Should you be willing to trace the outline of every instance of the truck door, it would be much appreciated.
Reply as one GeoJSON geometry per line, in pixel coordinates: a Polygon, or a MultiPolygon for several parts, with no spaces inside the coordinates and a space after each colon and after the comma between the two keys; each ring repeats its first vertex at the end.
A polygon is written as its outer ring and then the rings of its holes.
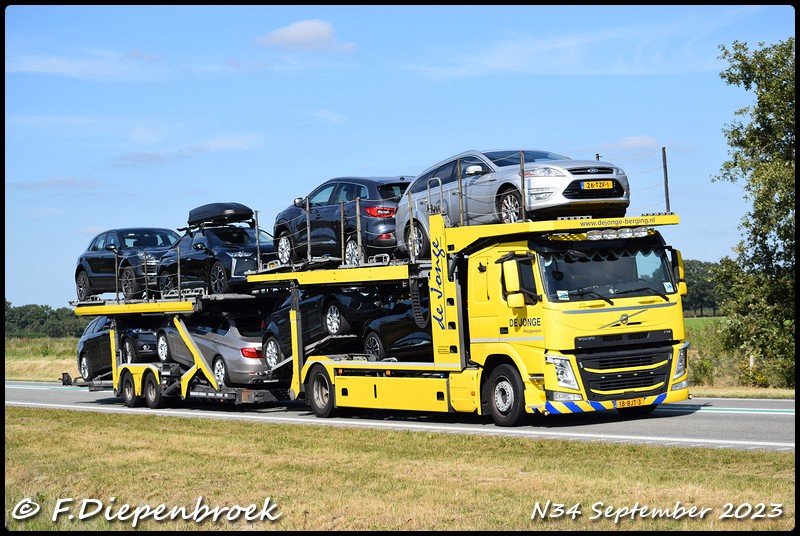
{"type": "Polygon", "coordinates": [[[503,272],[502,283],[502,295],[506,313],[497,316],[507,319],[506,326],[500,326],[501,340],[505,331],[507,341],[512,341],[517,344],[543,347],[544,335],[541,323],[541,291],[537,287],[534,276],[534,258],[525,256],[507,260],[501,263],[503,272]]]}

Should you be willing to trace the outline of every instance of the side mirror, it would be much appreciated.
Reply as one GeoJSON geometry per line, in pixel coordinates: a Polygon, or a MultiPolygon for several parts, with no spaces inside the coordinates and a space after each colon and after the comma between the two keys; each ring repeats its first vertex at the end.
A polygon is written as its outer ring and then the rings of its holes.
{"type": "Polygon", "coordinates": [[[508,294],[519,293],[520,291],[520,287],[518,267],[516,260],[513,259],[502,262],[504,285],[505,283],[505,289],[508,294]]]}
{"type": "Polygon", "coordinates": [[[293,204],[295,206],[299,208],[305,208],[305,199],[301,197],[299,197],[294,199],[293,204]]]}
{"type": "Polygon", "coordinates": [[[113,252],[116,254],[118,253],[118,249],[116,245],[112,244],[108,244],[110,245],[105,246],[105,250],[113,252]]]}
{"type": "Polygon", "coordinates": [[[486,172],[482,166],[478,164],[474,164],[476,165],[471,165],[467,167],[464,171],[464,176],[471,176],[482,175],[486,173],[486,172]]]}
{"type": "Polygon", "coordinates": [[[524,295],[520,292],[516,292],[507,295],[506,299],[509,307],[513,309],[525,308],[525,302],[524,295]]]}

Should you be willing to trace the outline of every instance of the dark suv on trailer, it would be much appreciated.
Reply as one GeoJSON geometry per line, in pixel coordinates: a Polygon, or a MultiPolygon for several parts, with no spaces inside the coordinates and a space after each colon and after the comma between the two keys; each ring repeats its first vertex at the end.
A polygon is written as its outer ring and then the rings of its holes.
{"type": "Polygon", "coordinates": [[[211,295],[234,291],[247,283],[247,272],[259,269],[257,255],[261,255],[262,267],[275,259],[273,239],[265,230],[256,230],[253,210],[239,203],[212,203],[190,211],[187,228],[177,244],[164,254],[158,266],[159,289],[163,297],[178,289],[179,278],[181,288],[205,287],[211,295]]]}
{"type": "Polygon", "coordinates": [[[307,257],[309,234],[311,245],[311,256],[342,257],[342,221],[344,221],[344,263],[352,265],[361,263],[378,254],[385,253],[391,257],[396,247],[395,214],[397,206],[410,182],[406,175],[389,177],[340,177],[327,180],[306,197],[295,199],[292,205],[280,212],[275,219],[273,234],[279,261],[284,264],[298,262],[307,257]],[[362,250],[358,250],[358,231],[360,227],[362,250]],[[360,208],[360,218],[356,218],[357,204],[360,208]]]}
{"type": "Polygon", "coordinates": [[[94,237],[86,250],[78,259],[75,274],[77,297],[78,301],[84,301],[95,295],[111,292],[121,291],[126,299],[142,298],[147,288],[156,288],[156,267],[161,256],[180,239],[180,235],[175,230],[160,228],[125,228],[107,230],[94,237]]]}

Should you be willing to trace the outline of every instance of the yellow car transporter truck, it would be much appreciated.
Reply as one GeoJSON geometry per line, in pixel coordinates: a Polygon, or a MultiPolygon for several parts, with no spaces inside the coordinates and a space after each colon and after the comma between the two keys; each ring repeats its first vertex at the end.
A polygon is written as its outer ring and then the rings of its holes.
{"type": "MultiPolygon", "coordinates": [[[[291,313],[293,348],[290,397],[306,399],[317,416],[329,417],[340,407],[490,414],[498,426],[518,426],[528,413],[561,414],[614,409],[624,414],[647,415],[660,404],[688,399],[687,349],[681,299],[687,293],[680,253],[667,245],[656,227],[678,223],[678,216],[670,213],[604,220],[584,218],[447,228],[442,215],[430,215],[431,262],[253,274],[247,280],[255,285],[290,285],[295,288],[373,283],[407,283],[413,297],[428,291],[433,347],[429,358],[412,362],[362,355],[303,355],[297,307],[291,313]]],[[[418,317],[424,314],[420,307],[414,307],[418,317]]]]}
{"type": "Polygon", "coordinates": [[[430,214],[431,258],[422,262],[387,260],[362,266],[310,269],[306,266],[278,266],[249,274],[251,296],[215,296],[212,303],[202,300],[154,300],[146,303],[76,304],[76,315],[110,315],[122,321],[129,314],[169,315],[196,356],[196,366],[187,371],[159,364],[127,364],[119,362],[118,341],[112,336],[112,349],[117,358],[110,381],[72,381],[66,374],[63,382],[116,391],[131,406],[143,399],[152,407],[160,407],[167,399],[196,397],[246,402],[304,399],[318,417],[328,417],[341,407],[489,414],[498,426],[515,426],[531,413],[558,414],[611,410],[642,417],[661,404],[688,399],[687,349],[681,300],[686,291],[680,252],[667,245],[657,228],[678,223],[678,215],[667,213],[608,219],[578,218],[447,228],[442,214],[430,214]],[[425,358],[408,361],[356,353],[317,355],[302,344],[298,292],[301,288],[364,285],[400,285],[410,293],[417,322],[431,330],[432,350],[425,358]],[[244,303],[258,302],[271,286],[293,289],[296,304],[290,314],[293,356],[280,362],[260,390],[219,387],[180,318],[202,306],[234,311],[244,303]],[[429,294],[429,308],[420,305],[423,291],[429,294]]]}

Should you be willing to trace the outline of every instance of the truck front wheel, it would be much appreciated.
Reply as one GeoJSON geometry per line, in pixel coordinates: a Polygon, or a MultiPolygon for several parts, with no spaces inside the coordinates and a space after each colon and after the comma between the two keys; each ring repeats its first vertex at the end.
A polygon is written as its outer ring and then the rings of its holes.
{"type": "Polygon", "coordinates": [[[524,388],[518,372],[512,365],[502,364],[493,370],[486,385],[489,406],[491,417],[498,426],[510,427],[519,425],[526,416],[524,409],[524,388]]]}
{"type": "Polygon", "coordinates": [[[317,417],[327,418],[333,415],[335,409],[334,398],[334,391],[328,374],[324,367],[318,365],[311,372],[308,384],[309,388],[309,396],[311,408],[317,417]]]}

